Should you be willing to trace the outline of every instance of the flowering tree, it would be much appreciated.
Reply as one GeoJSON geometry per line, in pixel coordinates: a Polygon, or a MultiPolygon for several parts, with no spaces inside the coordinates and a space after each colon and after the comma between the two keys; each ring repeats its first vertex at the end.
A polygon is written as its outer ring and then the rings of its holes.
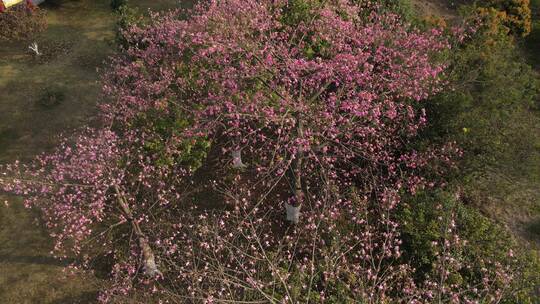
{"type": "MultiPolygon", "coordinates": [[[[245,166],[239,151],[246,151],[263,184],[269,187],[285,180],[291,190],[290,205],[296,207],[302,204],[305,190],[317,188],[321,181],[321,173],[330,178],[329,182],[339,187],[348,187],[354,183],[361,183],[369,193],[384,184],[394,189],[417,187],[422,178],[418,176],[403,177],[403,167],[415,167],[422,163],[422,154],[407,149],[407,142],[426,121],[419,102],[438,89],[437,77],[443,68],[430,60],[430,55],[448,46],[438,31],[423,33],[409,29],[396,16],[372,14],[362,19],[362,8],[343,1],[336,3],[312,1],[287,3],[228,1],[214,2],[199,8],[199,13],[188,22],[178,20],[175,14],[164,17],[148,28],[133,28],[128,34],[132,46],[117,64],[117,68],[109,77],[108,92],[116,97],[117,102],[107,106],[106,112],[114,121],[128,121],[142,111],[146,113],[149,109],[190,116],[193,124],[181,135],[207,138],[215,137],[225,152],[233,155],[233,166],[245,166]],[[369,181],[360,179],[361,175],[371,177],[369,181]]],[[[297,213],[289,219],[297,221],[297,213]]]]}
{"type": "MultiPolygon", "coordinates": [[[[468,286],[449,292],[444,283],[416,282],[410,278],[414,270],[401,257],[399,234],[393,212],[404,194],[432,184],[434,177],[449,164],[454,147],[415,149],[412,141],[426,121],[421,102],[442,87],[438,78],[444,67],[433,60],[433,55],[449,47],[440,31],[421,32],[401,22],[397,16],[379,13],[375,8],[348,1],[272,1],[230,0],[209,2],[198,6],[189,20],[181,20],[179,11],[153,16],[150,25],[124,30],[126,48],[113,62],[111,71],[105,76],[107,102],[101,105],[104,129],[85,132],[72,143],[65,142],[55,153],[42,156],[30,167],[17,164],[8,167],[2,181],[5,190],[28,196],[27,205],[40,207],[60,251],[68,250],[84,256],[88,267],[95,257],[107,257],[111,282],[100,300],[106,301],[128,294],[135,286],[179,303],[246,300],[263,302],[352,301],[363,298],[367,303],[396,302],[418,303],[432,299],[435,293],[441,299],[476,300],[486,294],[468,293],[468,286]],[[300,225],[291,225],[280,219],[285,204],[288,221],[300,225]],[[215,199],[205,204],[211,193],[215,199]],[[300,209],[305,210],[300,223],[300,209]]],[[[485,276],[487,287],[501,280],[485,276]]]]}

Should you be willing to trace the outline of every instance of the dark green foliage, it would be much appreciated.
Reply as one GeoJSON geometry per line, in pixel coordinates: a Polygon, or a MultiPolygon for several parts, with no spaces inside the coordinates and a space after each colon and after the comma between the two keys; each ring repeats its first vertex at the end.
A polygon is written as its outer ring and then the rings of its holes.
{"type": "Polygon", "coordinates": [[[537,69],[540,68],[540,0],[531,0],[531,6],[533,18],[532,22],[531,33],[526,37],[524,46],[528,54],[529,59],[531,62],[537,69]]]}
{"type": "Polygon", "coordinates": [[[312,13],[315,7],[321,5],[321,1],[317,0],[289,0],[288,9],[283,12],[282,22],[286,25],[295,26],[301,23],[307,23],[311,20],[316,17],[312,13]]]}
{"type": "Polygon", "coordinates": [[[167,115],[163,115],[163,113],[150,111],[139,115],[138,122],[134,127],[141,128],[152,128],[151,133],[157,135],[152,139],[148,139],[145,144],[145,149],[149,155],[158,156],[157,160],[157,164],[161,166],[172,166],[180,164],[185,166],[194,171],[200,168],[210,149],[210,141],[205,138],[200,138],[189,140],[183,140],[177,144],[177,150],[182,152],[180,153],[169,152],[166,146],[165,139],[174,137],[180,135],[191,122],[188,118],[180,112],[167,115]]]}
{"type": "Polygon", "coordinates": [[[111,8],[116,11],[120,10],[123,6],[126,6],[128,1],[126,0],[111,0],[110,3],[111,8]]]}
{"type": "Polygon", "coordinates": [[[414,18],[414,12],[412,4],[410,0],[384,0],[380,1],[381,5],[387,10],[397,14],[401,16],[406,20],[410,20],[414,18]]]}
{"type": "Polygon", "coordinates": [[[464,150],[463,166],[467,171],[463,173],[463,177],[490,168],[505,168],[507,173],[523,174],[528,168],[522,166],[532,162],[539,157],[539,149],[540,135],[537,131],[540,125],[537,113],[536,97],[538,93],[538,82],[533,71],[523,60],[514,45],[513,39],[502,32],[494,33],[482,28],[478,33],[449,55],[450,66],[448,75],[449,89],[442,93],[427,104],[431,125],[425,135],[432,140],[456,140],[464,150]]]}
{"type": "Polygon", "coordinates": [[[366,0],[352,0],[352,2],[356,3],[369,8],[365,10],[363,17],[368,18],[371,11],[376,10],[381,11],[384,13],[391,13],[399,15],[406,21],[413,21],[419,16],[416,16],[411,0],[380,0],[376,1],[366,0]]]}
{"type": "Polygon", "coordinates": [[[142,15],[137,8],[133,8],[127,5],[124,5],[119,7],[117,11],[116,34],[116,41],[119,47],[129,47],[129,42],[124,38],[126,37],[121,33],[133,26],[143,25],[144,19],[142,15]]]}
{"type": "Polygon", "coordinates": [[[507,230],[481,214],[476,209],[464,205],[452,195],[446,192],[422,193],[401,206],[397,216],[401,224],[404,258],[412,264],[417,270],[417,280],[421,280],[433,272],[433,266],[436,260],[436,249],[431,243],[435,241],[442,242],[448,238],[446,231],[450,217],[454,216],[457,231],[461,239],[466,241],[462,248],[458,248],[458,256],[464,265],[470,265],[452,276],[453,280],[474,284],[480,279],[480,269],[493,267],[494,262],[509,267],[516,277],[512,286],[507,287],[513,291],[502,303],[535,303],[535,287],[540,285],[540,261],[536,252],[527,250],[514,240],[507,230]]]}

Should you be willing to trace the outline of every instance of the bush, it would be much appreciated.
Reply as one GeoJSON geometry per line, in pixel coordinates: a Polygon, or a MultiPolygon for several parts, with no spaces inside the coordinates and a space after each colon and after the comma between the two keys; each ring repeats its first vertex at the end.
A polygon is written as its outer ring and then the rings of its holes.
{"type": "Polygon", "coordinates": [[[116,11],[120,10],[123,6],[126,6],[128,1],[126,0],[111,0],[110,5],[113,10],[116,11]]]}
{"type": "Polygon", "coordinates": [[[144,23],[144,19],[137,8],[133,8],[127,5],[124,5],[119,7],[117,11],[116,32],[116,41],[119,47],[127,48],[131,42],[128,41],[124,32],[135,26],[142,26],[144,23]]]}
{"type": "Polygon", "coordinates": [[[536,0],[531,3],[531,8],[535,15],[535,18],[533,18],[531,33],[530,35],[526,37],[525,43],[525,47],[528,52],[529,56],[528,56],[530,61],[536,68],[540,68],[540,56],[538,56],[538,50],[540,50],[540,0],[536,0]]]}
{"type": "Polygon", "coordinates": [[[508,292],[507,297],[503,299],[502,303],[535,303],[535,290],[540,284],[540,261],[536,252],[532,250],[526,250],[510,235],[508,231],[474,209],[463,204],[460,197],[441,191],[436,192],[424,192],[412,199],[406,204],[401,205],[400,212],[397,216],[401,225],[401,231],[403,242],[404,259],[413,262],[412,266],[417,269],[415,280],[422,280],[431,275],[434,270],[434,265],[437,259],[438,248],[432,244],[448,240],[446,231],[448,224],[448,220],[453,220],[457,231],[459,231],[459,237],[466,241],[456,254],[464,267],[455,272],[453,279],[459,281],[463,284],[473,286],[477,283],[482,272],[481,268],[488,269],[496,264],[503,265],[508,273],[514,276],[512,285],[505,287],[508,292]]]}
{"type": "Polygon", "coordinates": [[[28,40],[33,39],[47,28],[46,14],[43,10],[33,7],[28,7],[24,5],[17,5],[0,14],[0,40],[17,41],[28,40]]]}
{"type": "Polygon", "coordinates": [[[62,103],[65,99],[65,94],[63,90],[59,88],[55,88],[47,87],[43,92],[41,95],[38,100],[38,104],[42,106],[47,108],[51,108],[56,106],[62,103]]]}
{"type": "Polygon", "coordinates": [[[524,61],[516,47],[513,38],[508,36],[502,24],[497,21],[498,12],[493,11],[484,17],[482,26],[462,43],[458,43],[448,55],[449,67],[447,80],[449,84],[449,88],[428,103],[428,112],[431,119],[427,134],[428,140],[455,140],[464,150],[462,176],[470,176],[490,168],[504,168],[507,174],[522,175],[528,170],[527,165],[539,154],[535,144],[540,142],[540,136],[534,130],[540,126],[540,122],[533,112],[537,107],[536,98],[539,89],[538,82],[533,70],[524,61]]]}
{"type": "Polygon", "coordinates": [[[413,19],[415,15],[413,7],[411,0],[383,0],[379,2],[387,8],[385,9],[387,9],[395,13],[408,20],[409,20],[413,19]]]}
{"type": "MultiPolygon", "coordinates": [[[[530,0],[483,0],[479,2],[479,6],[486,8],[492,8],[500,12],[500,16],[504,24],[513,34],[521,36],[527,36],[531,30],[531,15],[530,0]]],[[[480,14],[485,13],[484,9],[480,8],[480,14]]]]}

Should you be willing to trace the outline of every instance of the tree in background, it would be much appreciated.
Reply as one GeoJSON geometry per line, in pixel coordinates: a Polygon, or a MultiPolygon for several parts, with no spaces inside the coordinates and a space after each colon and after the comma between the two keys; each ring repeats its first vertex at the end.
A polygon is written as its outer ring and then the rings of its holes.
{"type": "Polygon", "coordinates": [[[479,12],[482,15],[490,14],[489,10],[492,9],[498,12],[498,18],[500,18],[505,26],[509,29],[512,34],[523,37],[528,35],[531,31],[531,15],[530,0],[484,0],[477,3],[480,5],[479,12]]]}

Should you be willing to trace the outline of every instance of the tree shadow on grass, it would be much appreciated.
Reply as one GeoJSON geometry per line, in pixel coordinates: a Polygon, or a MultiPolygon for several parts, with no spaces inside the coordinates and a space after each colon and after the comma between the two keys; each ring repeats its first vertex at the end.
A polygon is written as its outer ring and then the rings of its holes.
{"type": "MultiPolygon", "coordinates": [[[[45,1],[42,5],[41,3],[41,7],[48,9],[59,9],[63,7],[68,0],[47,0],[49,1],[45,1]]],[[[71,0],[69,1],[73,1],[75,0],[71,0]]]]}
{"type": "Polygon", "coordinates": [[[3,130],[1,124],[0,126],[0,153],[1,153],[5,150],[6,150],[9,145],[9,143],[19,138],[20,137],[19,133],[16,129],[12,127],[8,127],[4,129],[3,130]]]}
{"type": "Polygon", "coordinates": [[[80,304],[93,303],[97,303],[98,292],[94,291],[87,291],[81,293],[76,296],[68,296],[58,300],[57,300],[51,303],[53,304],[80,304]]]}
{"type": "Polygon", "coordinates": [[[0,255],[0,263],[7,263],[28,264],[32,264],[52,266],[65,267],[71,264],[76,260],[73,259],[64,259],[60,260],[50,256],[39,255],[35,256],[6,255],[0,255]]]}
{"type": "Polygon", "coordinates": [[[536,244],[540,244],[540,218],[536,218],[527,223],[526,230],[527,234],[526,236],[529,240],[534,242],[536,244]]]}
{"type": "Polygon", "coordinates": [[[527,54],[527,58],[529,62],[535,69],[540,70],[540,0],[531,1],[532,19],[532,29],[530,34],[525,38],[523,42],[524,48],[527,54]]]}

